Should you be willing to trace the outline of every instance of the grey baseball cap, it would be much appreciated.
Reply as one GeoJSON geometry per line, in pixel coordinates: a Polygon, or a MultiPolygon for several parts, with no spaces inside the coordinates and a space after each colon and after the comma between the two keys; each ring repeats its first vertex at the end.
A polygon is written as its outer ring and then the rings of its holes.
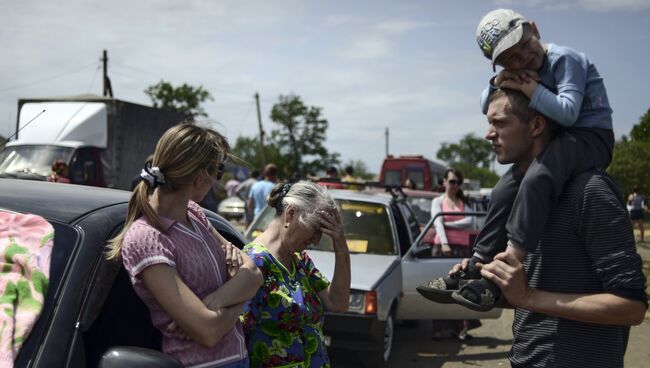
{"type": "Polygon", "coordinates": [[[485,15],[481,20],[477,28],[476,33],[477,41],[484,55],[493,62],[493,68],[496,58],[503,52],[516,44],[521,40],[523,33],[523,24],[530,23],[521,14],[509,9],[496,9],[485,15]]]}

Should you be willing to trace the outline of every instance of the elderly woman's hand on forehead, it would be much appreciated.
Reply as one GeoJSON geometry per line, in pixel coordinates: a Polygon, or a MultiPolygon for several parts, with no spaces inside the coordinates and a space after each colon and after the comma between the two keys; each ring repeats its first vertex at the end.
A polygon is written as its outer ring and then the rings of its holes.
{"type": "Polygon", "coordinates": [[[243,263],[242,251],[237,248],[230,242],[226,242],[221,245],[224,252],[227,266],[227,270],[229,277],[233,277],[237,272],[243,263]]]}
{"type": "Polygon", "coordinates": [[[320,231],[325,234],[331,237],[333,241],[333,247],[335,252],[342,252],[347,253],[349,252],[340,215],[336,208],[330,208],[326,209],[317,210],[319,225],[320,223],[320,231]]]}

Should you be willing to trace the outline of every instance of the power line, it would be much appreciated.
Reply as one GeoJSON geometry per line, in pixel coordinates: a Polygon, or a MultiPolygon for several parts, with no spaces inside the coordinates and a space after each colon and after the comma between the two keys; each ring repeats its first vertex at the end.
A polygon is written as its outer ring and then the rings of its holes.
{"type": "Polygon", "coordinates": [[[115,68],[111,68],[111,74],[120,76],[127,79],[128,80],[133,81],[137,81],[147,83],[153,83],[151,82],[153,81],[145,79],[148,77],[137,75],[138,74],[132,75],[130,75],[119,70],[115,68]]]}
{"type": "Polygon", "coordinates": [[[93,63],[86,65],[70,71],[53,76],[37,80],[20,85],[17,85],[0,89],[0,92],[3,92],[15,89],[23,88],[32,85],[38,84],[56,79],[72,74],[76,73],[98,64],[98,62],[93,62],[93,63]]]}
{"type": "Polygon", "coordinates": [[[161,78],[160,75],[158,75],[149,71],[139,68],[127,65],[123,63],[112,60],[112,63],[125,68],[130,69],[137,72],[142,73],[148,74],[156,77],[157,78],[161,78]]]}
{"type": "Polygon", "coordinates": [[[253,107],[255,104],[256,103],[252,102],[253,101],[249,102],[249,107],[245,114],[241,120],[242,121],[241,125],[244,125],[250,114],[253,109],[253,107]]]}
{"type": "Polygon", "coordinates": [[[87,93],[90,93],[92,88],[93,87],[97,77],[101,68],[102,67],[98,65],[95,71],[95,73],[89,86],[87,90],[87,93]]]}

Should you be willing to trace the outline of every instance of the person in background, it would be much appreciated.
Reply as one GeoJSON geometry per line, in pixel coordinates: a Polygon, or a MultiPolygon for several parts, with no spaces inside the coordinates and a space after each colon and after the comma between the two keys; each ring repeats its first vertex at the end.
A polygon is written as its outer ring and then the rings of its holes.
{"type": "Polygon", "coordinates": [[[245,306],[242,318],[251,359],[251,367],[329,367],[329,360],[323,337],[323,326],[324,310],[340,313],[348,311],[351,274],[349,252],[340,216],[333,199],[325,187],[307,181],[275,185],[267,202],[275,211],[275,217],[265,231],[243,248],[264,275],[264,283],[257,293],[245,306]],[[319,243],[323,234],[331,238],[335,260],[333,277],[330,283],[321,273],[305,251],[308,245],[319,243]]]}
{"type": "Polygon", "coordinates": [[[179,360],[185,366],[220,367],[248,367],[248,357],[242,328],[239,319],[245,301],[254,296],[263,280],[262,275],[250,258],[224,239],[212,226],[197,203],[223,175],[225,161],[229,154],[229,147],[225,138],[215,131],[192,124],[181,124],[171,128],[160,137],[152,161],[145,164],[141,174],[143,180],[136,187],[131,196],[124,228],[109,244],[108,259],[121,259],[137,294],[148,308],[154,325],[162,334],[162,351],[179,360]]]}
{"type": "Polygon", "coordinates": [[[226,193],[228,197],[231,197],[236,195],[236,190],[240,183],[240,181],[233,177],[226,182],[225,187],[226,193]]]}
{"type": "Polygon", "coordinates": [[[633,192],[628,196],[627,203],[629,210],[630,219],[634,225],[638,226],[640,233],[640,242],[644,242],[644,212],[646,208],[645,201],[645,197],[639,193],[639,188],[637,184],[633,189],[633,192]]]}
{"type": "Polygon", "coordinates": [[[335,179],[339,179],[338,169],[336,167],[332,166],[331,166],[327,168],[326,173],[326,177],[328,178],[335,179]]]}
{"type": "Polygon", "coordinates": [[[345,175],[341,179],[341,183],[349,183],[344,185],[344,189],[355,190],[360,190],[364,187],[361,180],[354,176],[354,171],[353,167],[348,165],[344,168],[345,175]]]}
{"type": "MultiPolygon", "coordinates": [[[[443,180],[444,194],[433,199],[431,207],[431,216],[435,218],[434,223],[436,233],[432,250],[432,256],[437,257],[444,256],[466,258],[471,256],[472,251],[468,229],[472,226],[473,220],[472,216],[453,215],[435,216],[442,212],[465,212],[468,205],[467,200],[461,188],[464,179],[462,173],[458,170],[450,168],[444,172],[443,180]]],[[[472,336],[468,334],[469,329],[480,327],[481,323],[477,320],[433,320],[433,339],[439,339],[449,333],[463,340],[472,336]]]]}
{"type": "Polygon", "coordinates": [[[402,186],[402,187],[414,190],[417,189],[417,186],[415,182],[409,178],[407,178],[404,182],[402,186]]]}
{"type": "Polygon", "coordinates": [[[47,181],[50,182],[66,183],[70,183],[69,174],[69,169],[67,164],[62,160],[57,160],[53,162],[51,169],[52,169],[51,174],[47,177],[47,181]]]}
{"type": "Polygon", "coordinates": [[[277,166],[271,163],[265,166],[263,174],[263,179],[254,183],[251,187],[247,202],[247,209],[253,213],[253,218],[257,216],[265,206],[268,195],[274,187],[277,180],[277,166]]]}
{"type": "Polygon", "coordinates": [[[250,177],[239,184],[235,189],[235,193],[244,203],[244,207],[245,211],[244,215],[245,225],[248,226],[252,222],[253,218],[253,211],[249,210],[246,204],[248,200],[251,187],[256,183],[258,178],[260,174],[259,170],[253,169],[250,173],[250,177]]]}
{"type": "Polygon", "coordinates": [[[346,185],[341,182],[341,178],[339,176],[338,169],[334,166],[329,166],[325,172],[326,176],[318,181],[320,185],[331,189],[346,189],[346,185]]]}
{"type": "Polygon", "coordinates": [[[345,174],[341,179],[342,182],[354,182],[357,180],[354,176],[354,170],[352,166],[346,166],[344,170],[345,172],[345,174]]]}

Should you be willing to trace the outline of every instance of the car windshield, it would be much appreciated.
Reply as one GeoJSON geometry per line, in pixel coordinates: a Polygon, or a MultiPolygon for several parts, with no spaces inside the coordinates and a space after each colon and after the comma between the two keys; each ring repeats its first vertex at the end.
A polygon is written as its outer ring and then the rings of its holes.
{"type": "MultiPolygon", "coordinates": [[[[340,212],[349,249],[351,253],[363,253],[385,255],[392,255],[397,254],[390,216],[386,206],[381,204],[359,201],[337,199],[336,201],[340,212]]],[[[267,227],[274,217],[275,211],[267,206],[264,210],[256,219],[248,231],[249,238],[254,239],[267,227]]],[[[319,244],[310,246],[309,249],[328,251],[333,251],[331,237],[323,236],[319,244]]]]}
{"type": "Polygon", "coordinates": [[[25,145],[27,146],[16,146],[6,147],[4,151],[0,153],[0,173],[31,173],[46,176],[50,174],[53,162],[58,159],[68,162],[74,149],[68,147],[25,145]]]}

